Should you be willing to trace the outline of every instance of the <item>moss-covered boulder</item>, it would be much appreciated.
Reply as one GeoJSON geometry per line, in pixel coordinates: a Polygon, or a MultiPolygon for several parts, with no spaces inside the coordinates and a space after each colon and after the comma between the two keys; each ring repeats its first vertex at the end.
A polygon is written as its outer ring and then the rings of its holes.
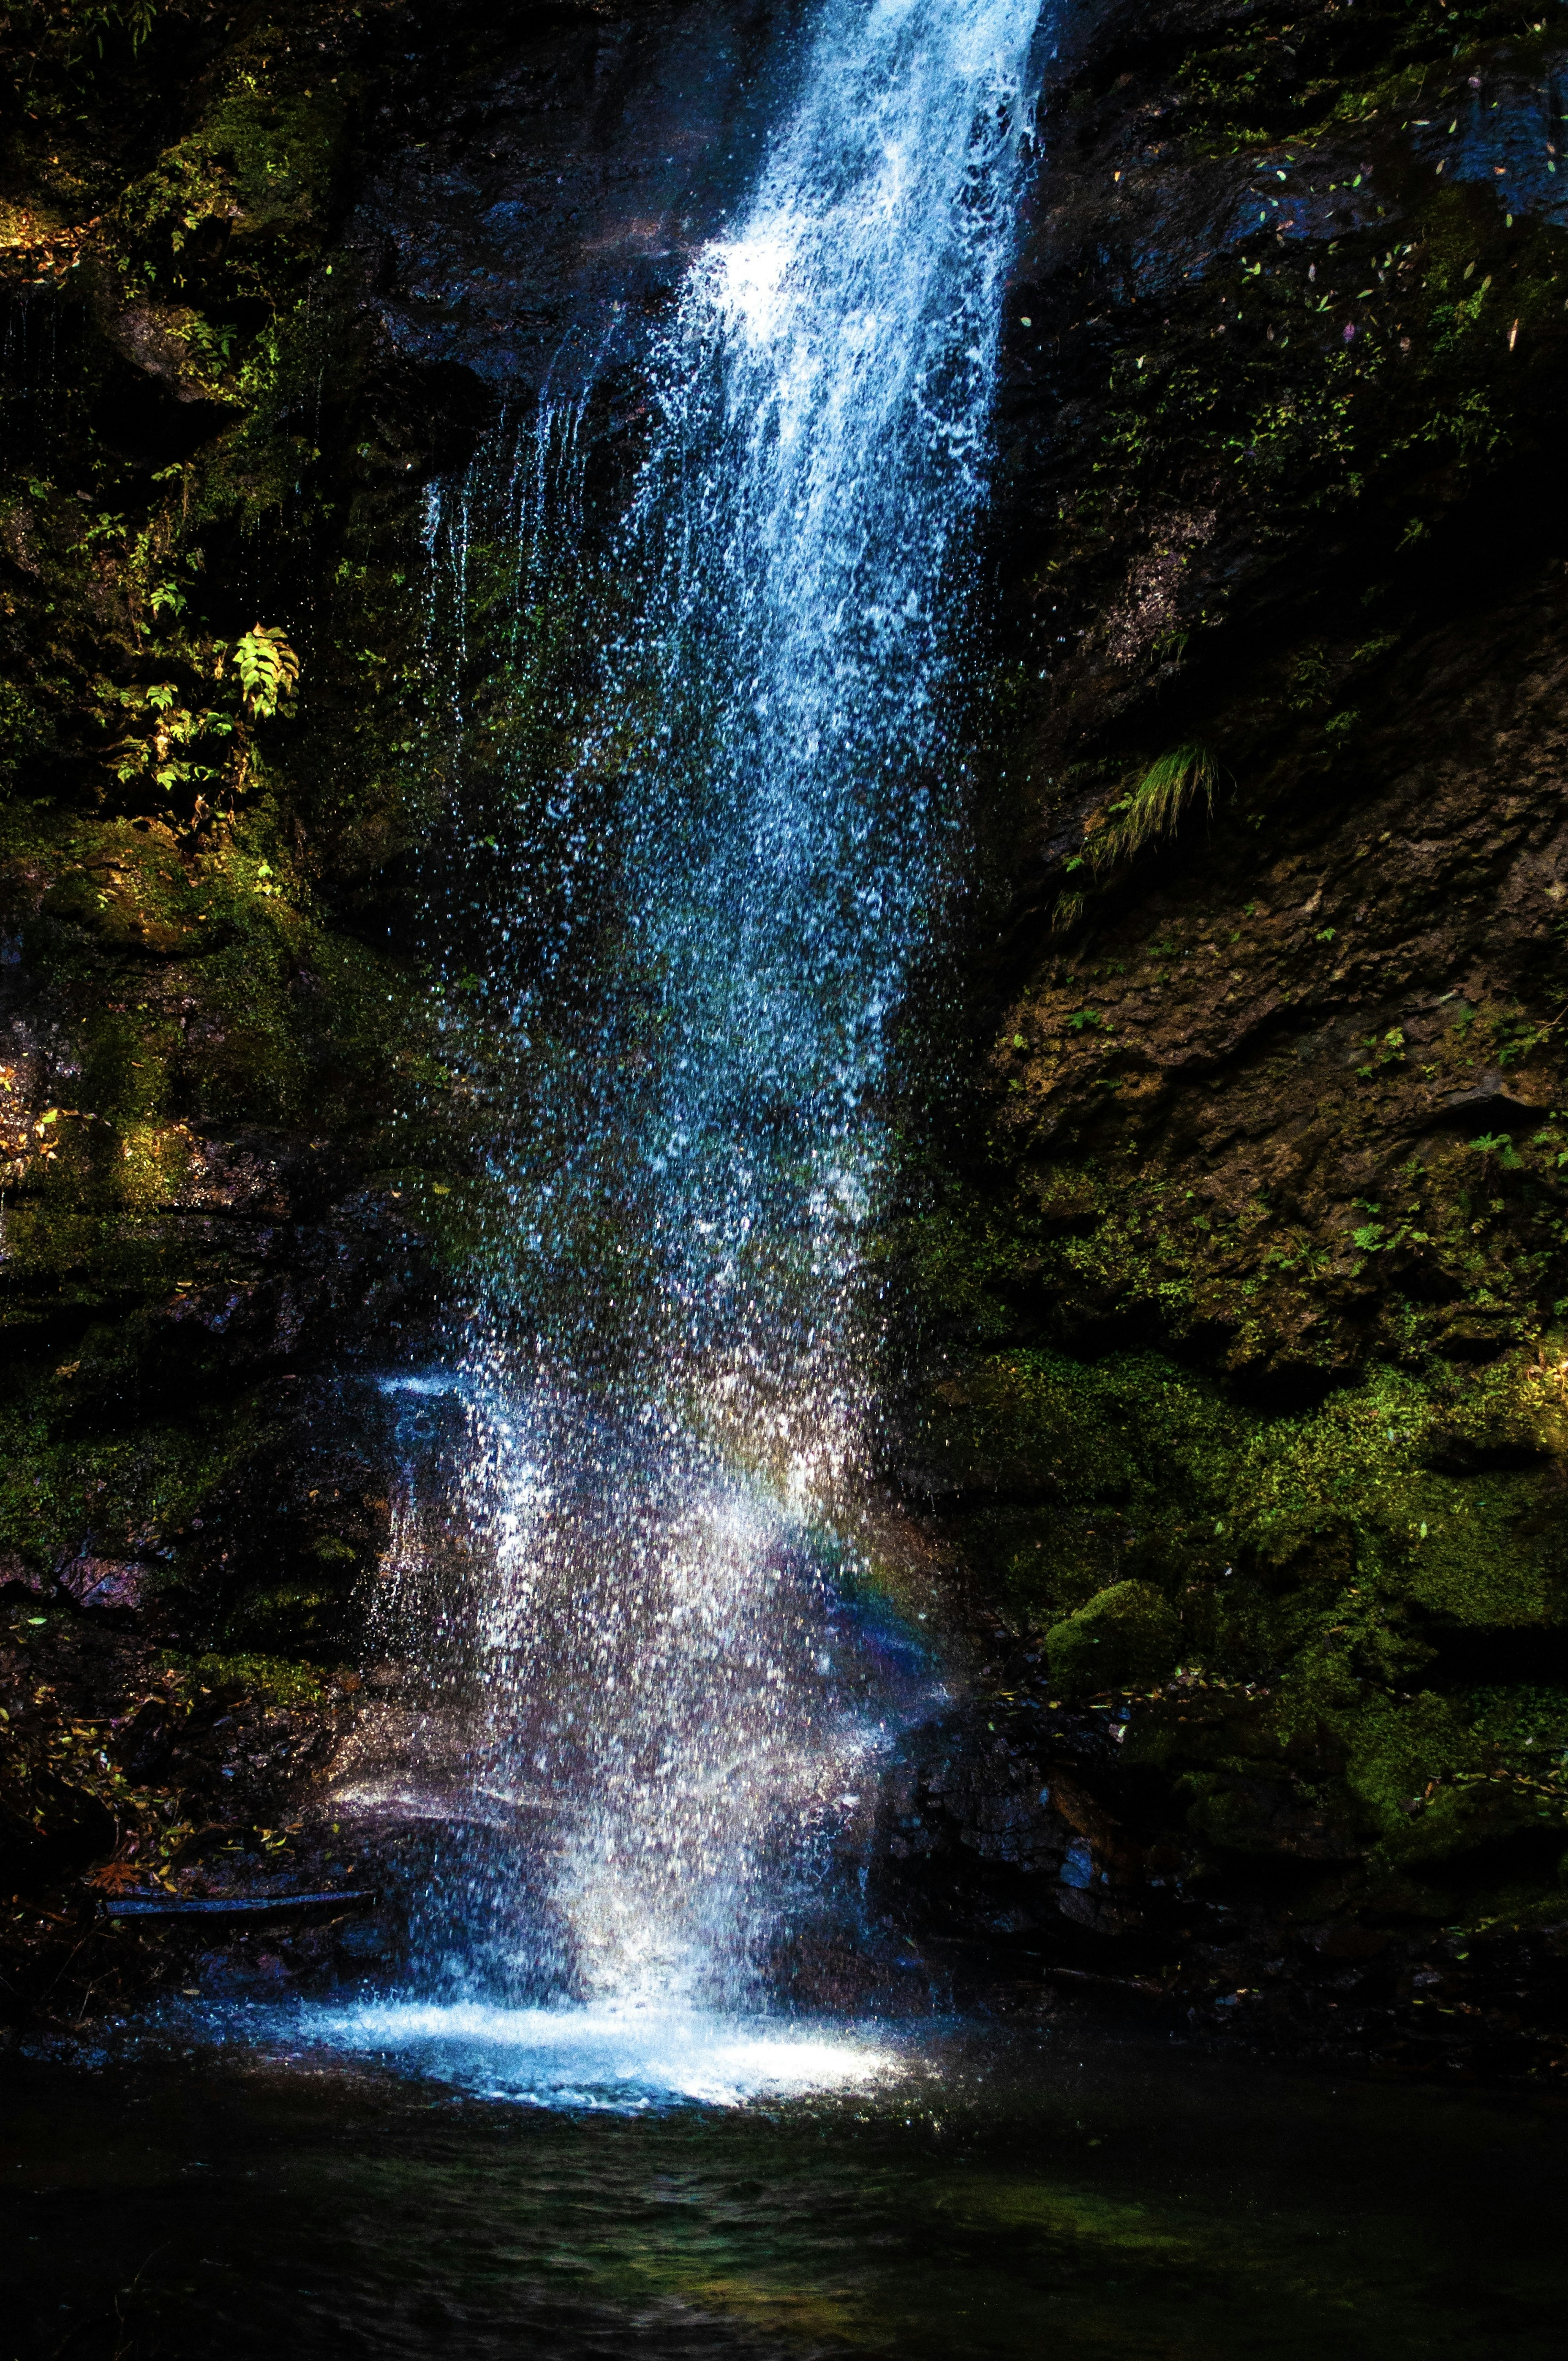
{"type": "Polygon", "coordinates": [[[1053,1679],[1067,1694],[1078,1696],[1155,1682],[1175,1667],[1180,1643],[1180,1623],[1168,1601],[1149,1584],[1128,1580],[1098,1592],[1083,1607],[1048,1630],[1046,1644],[1053,1679]]]}

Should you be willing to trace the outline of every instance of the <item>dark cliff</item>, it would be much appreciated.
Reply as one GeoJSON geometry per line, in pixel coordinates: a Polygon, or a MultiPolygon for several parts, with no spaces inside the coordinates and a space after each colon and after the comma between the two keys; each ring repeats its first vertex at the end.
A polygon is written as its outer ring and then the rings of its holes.
{"type": "MultiPolygon", "coordinates": [[[[887,1249],[929,1372],[888,1476],[955,1560],[986,1664],[973,1706],[913,1755],[885,1809],[885,1907],[977,1982],[1102,1975],[1212,2023],[1230,2015],[1427,2053],[1554,2057],[1568,1835],[1568,1218],[1561,370],[1568,337],[1564,17],[1350,4],[1063,10],[1009,316],[984,616],[970,681],[989,906],[959,962],[976,1052],[887,1249]]],[[[251,1872],[332,1853],[310,1784],[362,1699],[363,1605],[388,1529],[389,1469],[354,1386],[439,1321],[484,1210],[485,1060],[455,1057],[443,1011],[473,980],[433,965],[429,913],[484,901],[441,837],[457,763],[476,794],[568,726],[578,681],[569,596],[549,679],[503,682],[498,506],[477,475],[471,630],[455,651],[421,566],[426,494],[550,391],[585,397],[591,503],[610,514],[636,449],[640,340],[737,188],[790,72],[803,10],[747,0],[513,7],[5,7],[5,447],[0,485],[5,1468],[0,1495],[9,1749],[0,1790],[16,2002],[158,1975],[159,1953],[91,1929],[93,1894],[224,1854],[251,1872]],[[458,664],[481,719],[455,747],[444,700],[458,664]]]]}
{"type": "MultiPolygon", "coordinates": [[[[1414,2055],[1440,2056],[1485,2033],[1472,1961],[1485,1954],[1550,2017],[1560,2009],[1568,1563],[1564,1483],[1565,1272],[1563,476],[1556,425],[1568,290],[1558,158],[1564,111],[1562,34],[1433,7],[1114,13],[1096,22],[1047,106],[1039,203],[1017,274],[994,546],[1001,575],[988,805],[1006,898],[989,972],[1001,1006],[988,1061],[989,1157],[958,1165],[916,1251],[970,1345],[938,1389],[925,1479],[990,1602],[1021,1639],[1003,1672],[1025,1762],[1082,1789],[1085,1700],[1102,1699],[1098,1789],[1054,1828],[979,1831],[970,1852],[1055,1867],[1077,1832],[1084,1875],[1053,1900],[1102,1937],[1072,1956],[1099,1973],[1118,1946],[1185,2006],[1324,2026],[1398,2004],[1414,2055]]],[[[1037,1949],[1036,1878],[1007,1896],[1037,1949]]]]}

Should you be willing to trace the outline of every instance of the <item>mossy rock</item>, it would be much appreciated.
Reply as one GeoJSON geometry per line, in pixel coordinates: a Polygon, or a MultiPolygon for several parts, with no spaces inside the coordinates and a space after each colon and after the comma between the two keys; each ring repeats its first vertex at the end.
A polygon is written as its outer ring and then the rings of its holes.
{"type": "Polygon", "coordinates": [[[312,1663],[253,1653],[227,1654],[206,1653],[190,1657],[173,1653],[173,1664],[191,1689],[229,1693],[250,1697],[271,1707],[291,1708],[313,1706],[321,1702],[323,1678],[322,1669],[312,1663]]]}
{"type": "Polygon", "coordinates": [[[243,1656],[294,1641],[342,1643],[345,1611],[342,1591],[294,1581],[250,1595],[236,1604],[223,1631],[226,1653],[243,1656]]]}
{"type": "Polygon", "coordinates": [[[1075,1613],[1048,1630],[1046,1642],[1054,1684],[1071,1693],[1082,1694],[1150,1684],[1173,1669],[1180,1649],[1180,1624],[1175,1612],[1159,1592],[1145,1583],[1124,1581],[1099,1592],[1075,1613]]]}

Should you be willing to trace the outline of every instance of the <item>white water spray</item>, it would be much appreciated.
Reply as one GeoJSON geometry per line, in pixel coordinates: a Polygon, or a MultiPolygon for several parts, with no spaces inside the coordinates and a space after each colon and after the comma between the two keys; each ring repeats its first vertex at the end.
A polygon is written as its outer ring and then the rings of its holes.
{"type": "MultiPolygon", "coordinates": [[[[497,1149],[496,1180],[513,1213],[489,1252],[489,1303],[459,1376],[458,1501],[470,1569],[443,1609],[463,1629],[467,1699],[447,1784],[475,1828],[432,1948],[481,1983],[509,1959],[525,1993],[736,2004],[776,1973],[780,1941],[886,1736],[930,1699],[931,1678],[887,1611],[852,1602],[857,1569],[833,1519],[867,1462],[881,1315],[860,1246],[890,1167],[882,1112],[903,995],[954,881],[963,814],[962,757],[945,715],[985,472],[1002,302],[1029,135],[1038,0],[827,0],[793,110],[743,217],[697,260],[652,363],[652,432],[617,563],[639,592],[607,655],[598,720],[548,807],[560,852],[556,946],[509,988],[514,1037],[535,1048],[528,1122],[497,1149]],[[596,876],[617,915],[568,992],[561,979],[596,876]]],[[[417,1589],[436,1527],[455,1513],[410,1504],[402,1557],[417,1589]]],[[[360,1799],[392,1798],[397,1778],[364,1771],[360,1799]]]]}

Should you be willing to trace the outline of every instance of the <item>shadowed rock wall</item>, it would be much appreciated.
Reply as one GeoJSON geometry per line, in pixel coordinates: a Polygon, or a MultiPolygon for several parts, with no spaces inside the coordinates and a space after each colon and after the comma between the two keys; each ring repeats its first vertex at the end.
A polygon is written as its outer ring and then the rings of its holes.
{"type": "MultiPolygon", "coordinates": [[[[952,1323],[913,1471],[1014,1635],[997,1664],[1023,1790],[1059,1771],[1091,1800],[995,1909],[1037,1959],[1077,1926],[1079,1971],[1146,1976],[1184,2007],[1268,2015],[1336,1961],[1317,2020],[1387,2045],[1392,2007],[1414,2057],[1457,2053],[1488,2028],[1453,1959],[1496,1958],[1550,2020],[1561,2010],[1568,1690],[1568,1076],[1564,1072],[1564,480],[1556,420],[1568,293],[1560,161],[1568,49],[1557,17],[1529,32],[1474,10],[1256,8],[1106,12],[1061,60],[1046,115],[1039,201],[1017,275],[993,542],[1001,575],[985,810],[997,876],[984,1151],[950,1158],[944,1210],[913,1227],[917,1290],[952,1323]]],[[[994,1866],[1011,1856],[982,1817],[962,1840],[994,1866]]]]}

